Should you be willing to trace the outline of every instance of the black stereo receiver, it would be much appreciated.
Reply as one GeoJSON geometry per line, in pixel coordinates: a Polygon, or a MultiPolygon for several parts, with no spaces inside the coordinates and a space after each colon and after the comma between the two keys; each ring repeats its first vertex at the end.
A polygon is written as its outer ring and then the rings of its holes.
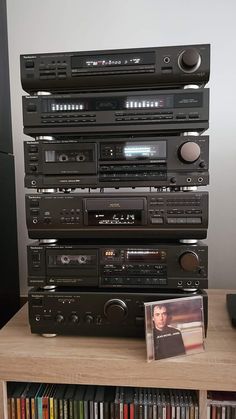
{"type": "Polygon", "coordinates": [[[206,238],[208,222],[208,192],[183,192],[133,193],[131,197],[130,193],[104,193],[94,192],[93,195],[86,193],[81,194],[75,193],[64,194],[60,193],[38,194],[26,195],[26,215],[29,238],[69,238],[119,238],[124,237],[129,238],[131,233],[134,238],[177,239],[201,239],[206,238]]]}
{"type": "Polygon", "coordinates": [[[119,138],[95,139],[91,140],[83,139],[51,140],[29,141],[24,142],[25,172],[25,186],[29,188],[67,188],[90,187],[94,188],[111,187],[117,187],[154,186],[158,187],[207,185],[209,181],[208,165],[209,161],[209,136],[154,137],[119,138]]]}
{"type": "Polygon", "coordinates": [[[45,244],[39,244],[29,245],[27,249],[28,269],[28,285],[44,287],[49,285],[62,286],[96,287],[100,288],[115,287],[173,289],[186,289],[191,290],[208,288],[208,249],[206,245],[198,244],[187,245],[174,243],[156,244],[124,244],[119,244],[109,241],[105,244],[93,241],[91,245],[45,244]]]}
{"type": "Polygon", "coordinates": [[[144,48],[109,50],[55,53],[21,55],[20,59],[22,88],[28,92],[35,92],[41,90],[54,91],[73,90],[82,91],[127,88],[149,88],[173,86],[177,87],[192,83],[203,85],[209,80],[210,64],[210,44],[201,45],[175,46],[144,48]]]}
{"type": "Polygon", "coordinates": [[[147,292],[142,292],[130,290],[122,291],[114,291],[114,289],[103,291],[95,289],[87,290],[80,290],[68,287],[51,290],[33,289],[29,291],[29,320],[32,333],[45,334],[74,335],[101,336],[134,337],[145,337],[144,306],[144,302],[153,302],[168,299],[181,298],[202,295],[203,299],[205,331],[206,331],[208,317],[207,308],[208,304],[207,295],[204,291],[193,292],[193,293],[174,290],[167,292],[156,292],[154,289],[147,292]]]}
{"type": "Polygon", "coordinates": [[[122,92],[89,93],[56,95],[28,96],[23,97],[23,111],[24,133],[33,136],[55,134],[53,135],[88,133],[97,133],[126,132],[132,134],[136,132],[173,132],[196,131],[201,132],[207,129],[209,125],[209,89],[190,89],[182,90],[161,90],[122,92]]]}

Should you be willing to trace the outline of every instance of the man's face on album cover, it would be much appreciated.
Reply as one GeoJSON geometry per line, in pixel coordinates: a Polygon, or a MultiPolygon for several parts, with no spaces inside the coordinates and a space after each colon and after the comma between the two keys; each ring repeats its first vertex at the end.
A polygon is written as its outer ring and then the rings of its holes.
{"type": "Polygon", "coordinates": [[[165,306],[156,306],[154,307],[153,316],[153,320],[156,328],[160,330],[163,330],[167,323],[167,316],[168,318],[167,310],[165,306]]]}

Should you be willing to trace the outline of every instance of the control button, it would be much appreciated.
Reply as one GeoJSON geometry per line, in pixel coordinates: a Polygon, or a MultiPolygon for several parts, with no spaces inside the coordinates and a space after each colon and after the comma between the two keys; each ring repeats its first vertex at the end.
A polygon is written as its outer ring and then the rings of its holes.
{"type": "Polygon", "coordinates": [[[187,118],[186,114],[177,114],[176,117],[176,119],[186,119],[187,118]]]}
{"type": "Polygon", "coordinates": [[[204,168],[206,165],[204,161],[202,161],[199,163],[199,167],[204,168]]]}
{"type": "Polygon", "coordinates": [[[36,104],[28,104],[27,108],[27,112],[36,112],[37,109],[36,104]]]}
{"type": "Polygon", "coordinates": [[[30,207],[33,208],[39,207],[39,201],[32,200],[31,202],[30,200],[30,207]]]}
{"type": "Polygon", "coordinates": [[[176,224],[176,218],[168,217],[167,219],[167,223],[170,224],[176,224]]]}
{"type": "Polygon", "coordinates": [[[154,224],[163,224],[163,218],[159,217],[157,218],[151,218],[151,223],[154,224]]]}
{"type": "Polygon", "coordinates": [[[163,116],[163,119],[173,119],[173,116],[163,116]]]}
{"type": "Polygon", "coordinates": [[[66,63],[62,64],[58,64],[57,67],[59,69],[66,69],[67,65],[66,63]]]}
{"type": "Polygon", "coordinates": [[[77,314],[72,314],[70,317],[70,321],[73,323],[78,323],[79,322],[79,318],[77,314]]]}
{"type": "Polygon", "coordinates": [[[198,51],[194,48],[189,48],[185,50],[180,54],[178,61],[179,68],[185,72],[190,73],[191,73],[197,70],[199,67],[201,63],[201,57],[198,51]]]}
{"type": "Polygon", "coordinates": [[[94,321],[94,319],[92,315],[88,314],[87,314],[84,319],[87,324],[92,324],[94,321]]]}
{"type": "Polygon", "coordinates": [[[30,211],[30,215],[35,216],[39,215],[39,209],[31,209],[30,211]]]}
{"type": "Polygon", "coordinates": [[[102,323],[102,317],[101,316],[97,316],[95,320],[96,325],[101,325],[102,323]]]}
{"type": "Polygon", "coordinates": [[[34,68],[34,61],[26,61],[25,64],[25,68],[30,69],[34,68]]]}
{"type": "Polygon", "coordinates": [[[182,269],[185,271],[191,272],[196,271],[196,270],[199,266],[199,259],[198,255],[194,252],[190,251],[187,251],[182,254],[179,259],[179,263],[182,269]]]}
{"type": "Polygon", "coordinates": [[[175,177],[171,177],[170,180],[171,183],[176,183],[176,178],[175,177]]]}
{"type": "Polygon", "coordinates": [[[38,161],[38,157],[36,156],[30,156],[29,160],[31,161],[29,162],[37,162],[38,161]]]}
{"type": "Polygon", "coordinates": [[[187,224],[201,224],[202,221],[200,217],[197,217],[193,218],[187,218],[187,224]]]}
{"type": "Polygon", "coordinates": [[[193,113],[195,114],[189,114],[189,119],[199,119],[200,117],[201,116],[197,113],[193,113]]]}
{"type": "Polygon", "coordinates": [[[187,219],[184,217],[180,217],[182,218],[176,218],[176,224],[186,224],[187,223],[187,219]]]}
{"type": "Polygon", "coordinates": [[[36,146],[30,146],[29,148],[29,152],[32,153],[38,153],[38,147],[36,146]]]}
{"type": "Polygon", "coordinates": [[[162,74],[172,74],[173,70],[173,68],[171,67],[162,67],[161,72],[162,70],[162,74]]]}
{"type": "Polygon", "coordinates": [[[30,167],[30,171],[35,172],[37,171],[37,166],[33,165],[30,165],[29,169],[30,167]]]}
{"type": "Polygon", "coordinates": [[[55,319],[57,323],[63,323],[64,322],[64,318],[63,315],[59,314],[58,314],[55,319]]]}
{"type": "Polygon", "coordinates": [[[181,160],[182,160],[186,163],[192,163],[196,161],[199,157],[201,152],[200,146],[196,143],[191,141],[187,141],[189,142],[185,142],[179,149],[179,153],[181,160]]]}

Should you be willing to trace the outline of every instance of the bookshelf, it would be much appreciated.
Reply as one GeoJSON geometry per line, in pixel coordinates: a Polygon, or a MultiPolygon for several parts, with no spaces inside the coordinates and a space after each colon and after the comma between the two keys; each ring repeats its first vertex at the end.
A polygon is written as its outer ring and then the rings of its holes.
{"type": "Polygon", "coordinates": [[[218,290],[208,290],[209,298],[209,312],[208,335],[206,342],[206,352],[188,356],[147,363],[145,341],[140,339],[105,338],[83,337],[66,337],[46,338],[30,333],[27,317],[27,306],[26,304],[0,332],[0,417],[7,419],[7,410],[6,385],[7,381],[43,382],[54,383],[110,385],[190,389],[199,390],[200,402],[200,419],[206,419],[206,406],[207,390],[236,391],[236,329],[232,329],[226,309],[225,293],[234,291],[218,290]]]}

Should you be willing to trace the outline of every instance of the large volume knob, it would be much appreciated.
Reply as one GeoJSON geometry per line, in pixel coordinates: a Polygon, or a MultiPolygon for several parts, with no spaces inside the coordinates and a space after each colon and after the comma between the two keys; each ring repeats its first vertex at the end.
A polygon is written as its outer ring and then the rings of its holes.
{"type": "Polygon", "coordinates": [[[201,57],[198,51],[194,48],[189,48],[185,50],[180,54],[178,62],[179,66],[184,72],[188,72],[190,73],[195,71],[199,68],[201,61],[201,57]]]}
{"type": "Polygon", "coordinates": [[[112,299],[108,301],[107,301],[104,306],[104,313],[105,315],[108,319],[110,321],[113,323],[118,323],[120,322],[126,317],[127,313],[127,307],[124,301],[117,299],[112,299]]]}
{"type": "Polygon", "coordinates": [[[198,255],[194,252],[190,251],[186,251],[180,256],[179,261],[181,268],[185,271],[191,272],[196,271],[196,270],[199,266],[199,259],[198,255]]]}
{"type": "Polygon", "coordinates": [[[201,151],[200,147],[197,143],[190,141],[186,142],[179,148],[179,154],[181,159],[186,163],[192,163],[196,161],[200,157],[201,151]]]}

